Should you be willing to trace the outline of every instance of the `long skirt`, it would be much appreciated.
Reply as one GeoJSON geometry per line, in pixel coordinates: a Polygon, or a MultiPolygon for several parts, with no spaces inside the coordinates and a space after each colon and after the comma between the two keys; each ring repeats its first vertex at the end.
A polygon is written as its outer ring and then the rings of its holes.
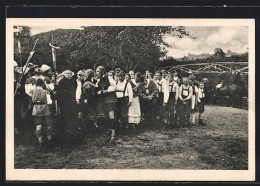
{"type": "Polygon", "coordinates": [[[138,95],[137,97],[134,97],[131,105],[128,110],[128,122],[130,123],[139,124],[141,119],[141,116],[140,103],[138,95]]]}

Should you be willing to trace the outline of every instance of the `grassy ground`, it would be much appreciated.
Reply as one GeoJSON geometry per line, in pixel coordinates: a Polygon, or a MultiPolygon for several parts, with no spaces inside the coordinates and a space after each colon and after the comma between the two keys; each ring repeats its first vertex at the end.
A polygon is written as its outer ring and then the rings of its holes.
{"type": "Polygon", "coordinates": [[[96,134],[87,133],[82,143],[77,146],[64,148],[56,148],[42,152],[35,149],[32,144],[23,144],[15,145],[15,168],[52,169],[134,169],[205,169],[228,170],[243,170],[248,169],[248,111],[246,110],[226,107],[206,106],[205,119],[207,126],[201,126],[197,125],[191,128],[185,128],[166,129],[161,126],[151,126],[143,128],[134,133],[124,135],[120,134],[114,144],[107,143],[108,136],[105,132],[96,134]]]}

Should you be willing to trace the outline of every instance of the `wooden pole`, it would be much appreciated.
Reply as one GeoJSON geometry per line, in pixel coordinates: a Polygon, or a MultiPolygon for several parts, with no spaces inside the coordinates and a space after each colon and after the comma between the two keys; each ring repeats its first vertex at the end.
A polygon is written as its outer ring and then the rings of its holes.
{"type": "MultiPolygon", "coordinates": [[[[34,52],[34,49],[37,43],[38,39],[39,38],[37,38],[32,50],[31,50],[30,55],[28,58],[26,63],[25,68],[26,69],[22,70],[22,73],[19,79],[18,84],[20,84],[22,78],[27,68],[29,63],[32,56],[31,55],[34,55],[32,54],[31,53],[34,52]]],[[[15,95],[16,95],[17,90],[17,86],[16,88],[14,96],[15,95]]]]}

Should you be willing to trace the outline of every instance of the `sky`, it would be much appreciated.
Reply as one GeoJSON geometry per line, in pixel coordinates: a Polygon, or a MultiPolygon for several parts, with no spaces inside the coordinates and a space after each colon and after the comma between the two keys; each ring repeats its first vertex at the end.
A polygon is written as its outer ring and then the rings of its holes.
{"type": "MultiPolygon", "coordinates": [[[[167,35],[163,38],[171,47],[167,49],[167,57],[181,58],[188,55],[189,53],[197,55],[200,54],[213,54],[216,47],[217,48],[221,48],[225,53],[227,50],[231,50],[232,52],[243,53],[247,51],[248,45],[248,27],[242,27],[238,26],[234,27],[223,26],[219,27],[213,26],[209,27],[201,26],[201,27],[198,26],[194,27],[186,27],[186,30],[191,34],[189,35],[193,36],[197,38],[193,39],[189,37],[179,38],[175,36],[167,35]]],[[[62,29],[80,29],[80,26],[76,26],[71,27],[67,26],[61,27],[53,27],[32,26],[31,29],[31,34],[33,35],[54,30],[61,28],[62,29]]]]}

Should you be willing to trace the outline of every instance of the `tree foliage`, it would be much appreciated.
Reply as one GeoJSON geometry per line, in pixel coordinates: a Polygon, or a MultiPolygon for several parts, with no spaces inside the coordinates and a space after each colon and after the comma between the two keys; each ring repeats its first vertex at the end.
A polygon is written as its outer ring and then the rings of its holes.
{"type": "MultiPolygon", "coordinates": [[[[108,69],[114,69],[118,66],[128,72],[131,68],[136,71],[143,71],[147,69],[152,69],[159,64],[160,59],[166,55],[166,48],[171,46],[164,42],[163,37],[167,34],[180,38],[185,37],[190,37],[189,33],[181,26],[177,27],[163,26],[119,26],[115,27],[103,26],[95,26],[93,27],[83,26],[82,30],[60,29],[36,35],[26,39],[28,42],[21,42],[23,49],[23,55],[27,57],[22,59],[24,64],[25,62],[34,43],[37,38],[39,38],[32,61],[37,64],[46,64],[52,66],[51,47],[47,44],[51,42],[53,36],[54,45],[61,47],[57,52],[57,69],[61,71],[68,68],[74,71],[85,68],[94,68],[99,65],[103,65],[108,69]]],[[[15,60],[17,60],[18,55],[15,55],[15,60]]]]}

